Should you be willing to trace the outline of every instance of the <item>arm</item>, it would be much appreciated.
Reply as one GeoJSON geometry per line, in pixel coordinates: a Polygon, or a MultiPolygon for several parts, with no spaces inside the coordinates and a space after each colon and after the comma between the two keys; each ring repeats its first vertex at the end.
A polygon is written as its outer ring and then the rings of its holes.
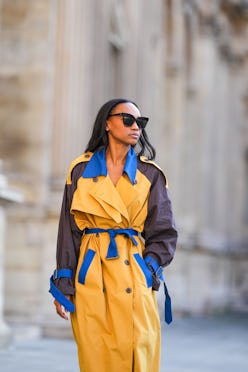
{"type": "Polygon", "coordinates": [[[73,217],[70,212],[70,208],[74,191],[76,187],[75,181],[70,184],[66,184],[65,187],[63,199],[60,216],[58,232],[57,245],[57,252],[56,256],[57,264],[57,270],[64,269],[68,269],[72,270],[72,275],[73,279],[65,278],[56,279],[55,284],[62,293],[66,295],[74,295],[75,292],[73,283],[76,269],[80,245],[81,243],[82,232],[76,225],[73,217]]]}
{"type": "Polygon", "coordinates": [[[75,292],[74,285],[74,281],[82,235],[82,231],[78,228],[70,211],[73,195],[76,188],[78,179],[82,173],[82,165],[79,164],[73,169],[72,176],[67,178],[67,182],[65,186],[63,199],[60,216],[57,243],[57,266],[54,274],[50,279],[50,291],[55,298],[54,304],[55,304],[58,314],[67,320],[67,316],[62,309],[61,304],[69,311],[74,311],[74,305],[69,301],[75,292]]]}
{"type": "Polygon", "coordinates": [[[175,225],[170,198],[169,197],[165,178],[162,172],[156,169],[153,176],[148,203],[148,212],[142,235],[145,240],[145,249],[143,254],[145,259],[148,256],[156,260],[157,265],[163,267],[167,266],[172,260],[175,252],[177,239],[177,231],[175,225]]]}

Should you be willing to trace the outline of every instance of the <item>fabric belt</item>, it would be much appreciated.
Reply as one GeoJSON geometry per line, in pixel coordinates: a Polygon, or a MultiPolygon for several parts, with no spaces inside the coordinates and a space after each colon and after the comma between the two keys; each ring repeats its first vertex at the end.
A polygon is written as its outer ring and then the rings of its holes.
{"type": "MultiPolygon", "coordinates": [[[[116,235],[121,234],[131,239],[132,242],[136,247],[138,244],[134,237],[138,235],[138,231],[129,228],[127,229],[113,229],[91,228],[85,229],[85,234],[98,234],[103,232],[107,232],[110,237],[110,242],[106,258],[109,259],[115,259],[119,257],[116,243],[115,239],[116,235]]],[[[75,310],[74,304],[66,298],[64,294],[56,287],[54,283],[55,279],[63,278],[67,278],[72,279],[72,270],[68,269],[61,269],[59,270],[55,270],[53,274],[50,279],[50,288],[49,292],[54,296],[56,300],[62,304],[69,312],[74,312],[75,310]]],[[[164,286],[165,300],[165,322],[169,325],[172,321],[171,299],[164,279],[162,267],[158,265],[157,261],[152,257],[148,255],[144,260],[147,265],[152,267],[152,270],[157,277],[162,281],[164,286]]]]}
{"type": "Polygon", "coordinates": [[[134,237],[138,235],[138,231],[135,230],[130,228],[124,229],[112,229],[92,228],[86,228],[85,230],[85,234],[97,234],[101,233],[106,232],[109,234],[110,238],[110,243],[109,245],[107,254],[106,259],[115,259],[119,257],[116,243],[115,239],[116,235],[122,234],[131,239],[132,242],[136,247],[138,244],[134,237]]]}

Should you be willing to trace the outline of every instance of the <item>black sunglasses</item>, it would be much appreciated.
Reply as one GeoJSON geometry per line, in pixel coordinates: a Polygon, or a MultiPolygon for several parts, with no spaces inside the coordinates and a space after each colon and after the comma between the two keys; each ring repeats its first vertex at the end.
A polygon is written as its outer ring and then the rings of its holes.
{"type": "Polygon", "coordinates": [[[135,121],[140,129],[144,129],[146,126],[149,119],[148,117],[140,117],[136,118],[132,115],[128,113],[118,113],[114,114],[109,114],[109,117],[114,116],[120,116],[122,117],[124,126],[129,127],[131,127],[132,126],[135,121]]]}

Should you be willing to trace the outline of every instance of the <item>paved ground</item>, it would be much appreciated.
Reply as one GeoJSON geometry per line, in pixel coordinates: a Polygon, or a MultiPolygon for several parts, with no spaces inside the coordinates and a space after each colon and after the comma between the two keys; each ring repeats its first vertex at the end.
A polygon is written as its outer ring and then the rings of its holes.
{"type": "MultiPolygon", "coordinates": [[[[189,318],[177,319],[169,326],[163,325],[162,330],[162,351],[161,372],[248,372],[248,316],[229,315],[210,318],[189,318]]],[[[38,339],[26,341],[18,339],[8,350],[0,351],[0,372],[78,372],[76,349],[73,341],[52,339],[38,339]]]]}

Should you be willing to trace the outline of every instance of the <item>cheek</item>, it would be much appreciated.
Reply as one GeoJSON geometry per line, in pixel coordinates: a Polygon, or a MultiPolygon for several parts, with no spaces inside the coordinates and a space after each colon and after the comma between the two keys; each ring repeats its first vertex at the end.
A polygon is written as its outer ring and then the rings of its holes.
{"type": "Polygon", "coordinates": [[[122,138],[127,136],[128,134],[128,132],[125,127],[123,128],[119,128],[121,127],[117,128],[112,126],[112,128],[109,128],[108,135],[111,135],[116,138],[122,138]]]}
{"type": "Polygon", "coordinates": [[[113,132],[117,135],[123,136],[124,134],[124,136],[128,134],[129,132],[128,128],[129,129],[130,128],[125,127],[122,123],[121,125],[118,125],[118,127],[113,128],[113,132]]]}

